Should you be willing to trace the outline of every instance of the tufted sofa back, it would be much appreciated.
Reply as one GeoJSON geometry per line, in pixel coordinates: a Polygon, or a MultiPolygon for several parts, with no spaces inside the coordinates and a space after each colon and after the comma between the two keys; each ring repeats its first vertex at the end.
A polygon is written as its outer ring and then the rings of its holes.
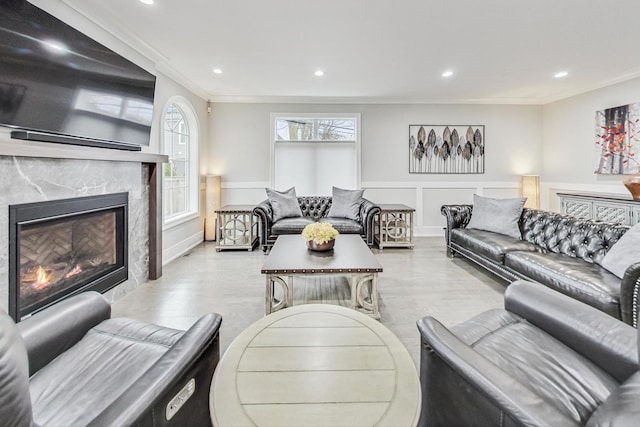
{"type": "Polygon", "coordinates": [[[546,251],[580,258],[585,261],[601,265],[602,260],[610,248],[630,228],[626,226],[581,219],[552,212],[525,208],[520,220],[520,226],[523,240],[533,243],[541,247],[546,251]]]}
{"type": "Polygon", "coordinates": [[[327,216],[329,212],[332,202],[332,197],[328,196],[299,196],[298,200],[303,216],[311,217],[315,220],[327,216]]]}

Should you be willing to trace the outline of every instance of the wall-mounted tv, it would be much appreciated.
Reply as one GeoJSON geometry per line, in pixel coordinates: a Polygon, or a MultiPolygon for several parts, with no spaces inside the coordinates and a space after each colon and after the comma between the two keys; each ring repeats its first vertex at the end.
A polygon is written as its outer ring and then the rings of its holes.
{"type": "Polygon", "coordinates": [[[14,129],[11,133],[14,138],[139,150],[142,145],[149,145],[155,87],[155,76],[39,8],[23,0],[1,0],[0,5],[0,125],[14,129]]]}

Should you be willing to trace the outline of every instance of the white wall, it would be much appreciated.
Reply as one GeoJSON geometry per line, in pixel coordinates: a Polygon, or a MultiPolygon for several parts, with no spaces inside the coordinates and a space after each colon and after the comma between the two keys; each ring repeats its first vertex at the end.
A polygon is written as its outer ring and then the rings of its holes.
{"type": "Polygon", "coordinates": [[[603,109],[640,101],[640,79],[635,79],[548,104],[542,107],[543,166],[541,180],[541,202],[543,206],[553,210],[559,210],[559,200],[555,193],[562,191],[586,191],[629,194],[622,183],[623,175],[600,175],[594,174],[599,156],[595,146],[595,112],[603,109]]]}
{"type": "Polygon", "coordinates": [[[520,175],[538,173],[542,170],[541,136],[542,122],[542,108],[537,106],[485,105],[386,105],[267,104],[215,103],[210,118],[211,140],[209,161],[207,167],[208,172],[222,175],[223,187],[223,203],[257,203],[265,198],[264,188],[270,186],[270,113],[360,113],[362,138],[361,182],[366,197],[378,203],[404,203],[416,209],[416,234],[441,234],[444,220],[439,211],[443,203],[471,203],[473,192],[498,197],[518,196],[520,175]],[[484,125],[486,145],[486,173],[478,175],[408,174],[408,124],[447,125],[484,125]]]}

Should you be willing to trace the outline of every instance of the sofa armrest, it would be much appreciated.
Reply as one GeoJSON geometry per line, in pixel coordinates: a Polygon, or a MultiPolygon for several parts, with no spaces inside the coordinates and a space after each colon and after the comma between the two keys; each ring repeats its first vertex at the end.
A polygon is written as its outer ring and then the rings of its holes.
{"type": "Polygon", "coordinates": [[[369,199],[362,198],[362,202],[360,206],[359,214],[360,220],[364,230],[366,239],[366,243],[371,247],[374,243],[374,237],[375,233],[374,226],[375,216],[381,212],[381,208],[376,204],[368,200],[369,199]]]}
{"type": "Polygon", "coordinates": [[[509,285],[505,293],[505,309],[524,318],[529,322],[557,339],[597,365],[622,383],[637,370],[638,357],[637,348],[637,331],[631,326],[597,309],[542,285],[521,281],[517,281],[509,285]]]}
{"type": "Polygon", "coordinates": [[[260,244],[264,247],[267,243],[267,239],[271,232],[271,228],[273,223],[273,211],[271,206],[268,200],[264,200],[257,205],[253,210],[253,214],[258,217],[259,228],[260,244]]]}
{"type": "MultiPolygon", "coordinates": [[[[538,396],[458,338],[438,321],[430,317],[419,319],[417,325],[422,337],[422,357],[420,371],[424,402],[421,425],[426,425],[433,416],[424,412],[429,410],[444,411],[450,418],[448,424],[464,425],[468,424],[479,425],[477,422],[489,413],[477,414],[477,408],[467,408],[456,399],[451,399],[449,408],[438,407],[431,409],[424,388],[444,386],[437,378],[426,378],[429,371],[437,376],[446,374],[442,369],[451,370],[464,380],[463,388],[468,392],[469,388],[484,398],[492,408],[489,412],[494,414],[497,419],[485,419],[481,421],[487,425],[512,425],[516,423],[523,425],[549,426],[554,425],[571,426],[577,424],[538,396]],[[439,360],[445,363],[430,371],[427,365],[429,352],[439,360]],[[511,423],[503,418],[506,416],[511,419],[511,423]]],[[[461,390],[451,391],[455,397],[461,390]]],[[[436,394],[443,391],[435,390],[436,394]]]]}
{"type": "Polygon", "coordinates": [[[472,205],[468,205],[443,205],[441,208],[441,214],[446,217],[446,223],[445,236],[447,248],[450,248],[450,234],[452,229],[457,228],[465,228],[471,219],[472,209],[472,205]]]}
{"type": "Polygon", "coordinates": [[[29,373],[31,376],[58,356],[76,344],[86,334],[88,330],[105,320],[111,318],[111,308],[109,303],[101,294],[92,291],[82,293],[69,298],[43,310],[20,322],[17,325],[27,350],[29,361],[29,373]]]}
{"type": "Polygon", "coordinates": [[[210,386],[214,370],[219,360],[219,331],[222,320],[220,315],[211,313],[201,317],[175,344],[130,387],[92,421],[89,426],[130,426],[137,425],[170,426],[204,425],[210,422],[208,406],[210,386]],[[166,419],[166,406],[193,377],[195,379],[194,394],[188,399],[171,420],[166,419]]]}
{"type": "Polygon", "coordinates": [[[637,328],[639,311],[638,303],[640,302],[640,262],[633,264],[626,270],[621,282],[620,297],[621,318],[624,322],[637,328]]]}

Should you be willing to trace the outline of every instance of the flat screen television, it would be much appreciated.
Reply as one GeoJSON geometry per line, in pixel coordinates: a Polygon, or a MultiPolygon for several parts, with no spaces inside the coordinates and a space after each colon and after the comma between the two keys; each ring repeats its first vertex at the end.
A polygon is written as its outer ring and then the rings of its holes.
{"type": "Polygon", "coordinates": [[[13,138],[139,150],[141,146],[149,145],[155,87],[155,76],[53,16],[24,0],[1,0],[0,5],[0,126],[12,128],[11,134],[13,138]]]}

